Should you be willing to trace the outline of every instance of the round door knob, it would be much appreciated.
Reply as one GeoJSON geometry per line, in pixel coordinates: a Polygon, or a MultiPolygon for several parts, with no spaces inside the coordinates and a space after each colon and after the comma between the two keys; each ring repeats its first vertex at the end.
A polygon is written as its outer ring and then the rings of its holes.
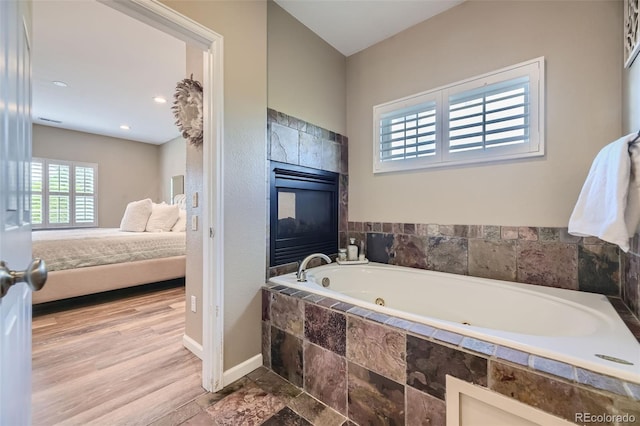
{"type": "Polygon", "coordinates": [[[24,282],[30,287],[32,291],[38,291],[43,287],[47,280],[48,272],[44,260],[40,259],[33,259],[27,269],[23,271],[13,271],[8,268],[5,262],[0,261],[0,298],[6,294],[11,286],[19,282],[24,282]]]}

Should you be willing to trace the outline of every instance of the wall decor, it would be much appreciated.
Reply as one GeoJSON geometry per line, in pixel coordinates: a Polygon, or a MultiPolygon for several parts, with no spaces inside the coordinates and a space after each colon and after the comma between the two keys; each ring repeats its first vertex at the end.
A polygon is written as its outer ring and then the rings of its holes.
{"type": "Polygon", "coordinates": [[[639,0],[624,0],[624,64],[625,68],[630,67],[640,50],[639,27],[638,16],[639,4],[639,0]]]}
{"type": "Polygon", "coordinates": [[[190,78],[186,78],[177,84],[174,96],[174,104],[172,108],[176,121],[175,123],[181,132],[183,138],[193,145],[198,146],[202,145],[203,141],[203,89],[201,83],[193,79],[193,73],[190,78]]]}

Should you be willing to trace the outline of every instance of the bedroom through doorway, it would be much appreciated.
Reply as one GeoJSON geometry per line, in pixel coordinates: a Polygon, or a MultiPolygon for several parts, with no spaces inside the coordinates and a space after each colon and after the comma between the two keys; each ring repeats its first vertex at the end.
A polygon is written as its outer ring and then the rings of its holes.
{"type": "MultiPolygon", "coordinates": [[[[137,320],[160,324],[143,331],[145,335],[164,330],[174,335],[180,321],[184,331],[175,344],[184,352],[190,351],[197,356],[201,389],[211,391],[222,388],[222,316],[213,314],[222,311],[222,290],[218,284],[222,282],[222,194],[221,190],[222,156],[221,108],[222,102],[222,85],[222,38],[157,2],[124,2],[92,5],[102,7],[101,20],[108,14],[116,14],[139,25],[151,26],[180,40],[185,46],[183,79],[192,75],[204,85],[204,145],[197,148],[183,142],[185,163],[184,229],[186,244],[184,271],[185,286],[176,285],[171,272],[159,275],[163,283],[140,286],[144,282],[136,282],[133,289],[90,296],[71,309],[58,311],[59,319],[67,314],[76,320],[48,319],[37,324],[38,317],[34,318],[34,408],[37,392],[38,374],[35,355],[37,334],[50,326],[60,345],[72,345],[71,341],[63,342],[61,323],[83,322],[82,317],[103,318],[108,324],[78,329],[71,334],[86,336],[97,330],[98,334],[122,333],[117,327],[134,328],[137,320]],[[98,315],[95,310],[115,303],[118,308],[108,308],[98,315]],[[113,319],[125,312],[135,312],[132,316],[113,319]],[[158,312],[172,315],[161,315],[162,319],[155,318],[158,312]],[[109,321],[115,328],[109,330],[109,321]]],[[[126,162],[135,153],[132,149],[109,152],[106,147],[101,147],[96,157],[85,159],[60,159],[71,163],[97,161],[98,168],[95,176],[99,192],[95,204],[99,227],[103,222],[117,228],[125,217],[116,218],[112,212],[102,209],[103,204],[114,204],[114,190],[104,190],[116,180],[104,175],[107,163],[115,158],[120,162],[120,178],[124,176],[126,192],[132,193],[134,186],[153,186],[152,180],[141,178],[142,173],[135,168],[128,178],[126,162]],[[112,197],[103,202],[103,193],[112,197]]],[[[65,149],[76,157],[82,155],[82,149],[68,148],[75,136],[86,141],[90,131],[35,123],[34,135],[50,141],[63,140],[62,148],[54,150],[53,155],[61,156],[65,149]],[[46,127],[51,127],[55,137],[48,137],[46,127]]],[[[164,184],[157,187],[155,198],[152,192],[120,195],[121,213],[127,211],[131,202],[152,198],[152,210],[163,202],[172,207],[174,200],[165,198],[164,184]]],[[[106,374],[98,365],[117,365],[111,352],[104,350],[106,358],[90,367],[90,362],[79,349],[73,358],[78,364],[78,371],[88,371],[92,368],[99,373],[106,374]]],[[[178,144],[173,140],[173,144],[164,157],[157,155],[156,169],[171,169],[160,174],[164,183],[180,173],[170,166],[178,144]]],[[[96,276],[87,275],[71,281],[83,285],[106,281],[118,274],[112,266],[98,265],[107,269],[96,276]]],[[[126,149],[134,145],[117,142],[118,136],[100,134],[99,141],[91,141],[85,152],[95,151],[98,145],[114,141],[126,149]]],[[[122,357],[144,359],[143,338],[137,347],[133,346],[122,357]]],[[[123,26],[112,26],[103,38],[118,38],[113,34],[122,31],[123,26]]],[[[42,148],[42,144],[34,139],[34,157],[44,150],[48,157],[52,152],[42,148]]],[[[91,71],[97,65],[90,61],[75,70],[91,71]]],[[[149,373],[146,378],[167,376],[167,370],[163,367],[155,374],[149,373]]],[[[60,3],[78,7],[79,2],[39,2],[43,4],[60,3]]],[[[54,38],[58,36],[39,34],[35,25],[34,42],[41,36],[54,38]]],[[[165,267],[160,263],[151,265],[156,274],[165,267]]],[[[130,63],[120,67],[119,72],[132,76],[127,67],[130,63]]],[[[42,83],[34,71],[34,86],[42,83]]],[[[55,369],[55,363],[48,359],[44,363],[55,369]]],[[[87,228],[80,228],[74,231],[81,236],[87,228]]],[[[146,50],[142,49],[136,53],[144,58],[146,50]]],[[[56,78],[51,73],[42,80],[56,78]]],[[[126,281],[128,275],[126,265],[123,274],[126,281]]],[[[78,107],[79,115],[88,113],[78,107]]],[[[34,4],[35,15],[40,4],[34,4]]],[[[132,140],[140,145],[150,143],[132,140]]],[[[34,51],[34,64],[39,59],[34,51]]],[[[160,153],[164,148],[153,147],[160,153]]],[[[76,34],[77,38],[83,39],[83,34],[76,34]]],[[[47,19],[55,21],[49,13],[47,19]]],[[[101,83],[107,87],[111,82],[101,83]]],[[[85,350],[97,347],[90,345],[85,350]]],[[[130,84],[136,86],[133,78],[130,84]]]]}

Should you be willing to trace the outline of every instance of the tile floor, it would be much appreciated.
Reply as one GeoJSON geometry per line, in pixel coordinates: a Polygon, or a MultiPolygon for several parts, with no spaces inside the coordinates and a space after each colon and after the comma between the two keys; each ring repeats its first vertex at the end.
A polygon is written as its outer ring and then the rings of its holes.
{"type": "Polygon", "coordinates": [[[208,393],[197,398],[152,423],[152,426],[174,426],[178,425],[201,426],[207,425],[224,426],[304,426],[308,425],[329,426],[354,425],[342,415],[328,407],[266,368],[261,367],[217,393],[208,393]]]}

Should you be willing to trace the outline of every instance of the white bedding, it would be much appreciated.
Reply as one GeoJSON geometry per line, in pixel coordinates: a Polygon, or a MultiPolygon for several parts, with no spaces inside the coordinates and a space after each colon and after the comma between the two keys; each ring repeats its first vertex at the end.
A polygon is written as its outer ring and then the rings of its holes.
{"type": "Polygon", "coordinates": [[[33,257],[41,258],[45,260],[49,271],[54,271],[134,261],[186,255],[186,243],[185,232],[127,232],[121,231],[117,228],[89,228],[85,229],[32,231],[33,249],[33,257]]]}

